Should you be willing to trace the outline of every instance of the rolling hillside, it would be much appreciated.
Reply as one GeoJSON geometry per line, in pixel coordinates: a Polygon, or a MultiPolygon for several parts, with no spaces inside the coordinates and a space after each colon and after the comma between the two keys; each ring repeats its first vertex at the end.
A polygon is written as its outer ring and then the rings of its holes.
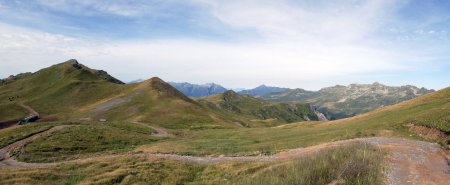
{"type": "Polygon", "coordinates": [[[212,109],[236,118],[243,117],[240,121],[246,124],[250,124],[258,122],[262,122],[266,124],[276,124],[310,120],[318,120],[317,116],[312,109],[309,104],[297,103],[276,103],[270,102],[248,95],[241,95],[231,90],[224,93],[198,99],[200,103],[212,109]]]}
{"type": "Polygon", "coordinates": [[[44,120],[96,120],[100,118],[117,121],[124,120],[148,122],[170,128],[232,127],[232,123],[201,106],[191,99],[184,95],[168,84],[158,78],[154,78],[135,84],[125,84],[109,75],[105,71],[90,69],[74,60],[69,61],[46,68],[34,73],[28,73],[2,80],[0,91],[0,121],[15,119],[27,116],[26,111],[18,105],[25,104],[33,108],[40,113],[44,120]]]}
{"type": "Polygon", "coordinates": [[[275,153],[281,150],[285,149],[310,146],[329,142],[356,138],[375,137],[383,137],[404,138],[437,142],[446,147],[450,144],[450,86],[448,88],[435,92],[394,105],[385,107],[363,114],[354,117],[325,122],[304,122],[289,124],[267,128],[227,129],[200,131],[189,131],[189,140],[183,140],[167,141],[158,145],[158,147],[148,147],[149,149],[167,152],[180,152],[198,154],[223,154],[234,155],[237,153],[250,155],[256,153],[275,153]],[[177,145],[179,148],[183,145],[182,149],[171,147],[177,145]],[[421,129],[415,129],[419,126],[421,129]]]}

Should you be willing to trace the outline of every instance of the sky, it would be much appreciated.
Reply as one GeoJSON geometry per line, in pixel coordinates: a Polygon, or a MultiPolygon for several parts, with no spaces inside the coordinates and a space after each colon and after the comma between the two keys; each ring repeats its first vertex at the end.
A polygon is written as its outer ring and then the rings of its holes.
{"type": "Polygon", "coordinates": [[[74,58],[92,68],[105,70],[115,77],[125,82],[157,76],[166,81],[185,82],[200,84],[214,82],[229,88],[252,88],[262,84],[266,85],[314,90],[338,84],[365,83],[379,82],[384,84],[396,86],[408,84],[435,89],[445,88],[450,85],[450,1],[445,0],[247,0],[78,0],[0,0],[0,79],[23,72],[33,72],[45,67],[74,58]]]}

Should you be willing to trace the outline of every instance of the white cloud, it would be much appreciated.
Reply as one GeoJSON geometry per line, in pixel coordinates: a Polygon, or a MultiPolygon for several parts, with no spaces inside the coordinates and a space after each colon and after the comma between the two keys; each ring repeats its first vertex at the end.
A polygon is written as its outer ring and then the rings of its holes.
{"type": "MultiPolygon", "coordinates": [[[[283,86],[313,89],[338,83],[347,83],[339,80],[352,78],[356,82],[369,76],[386,76],[390,72],[415,71],[425,68],[439,68],[442,64],[434,62],[447,55],[435,55],[446,48],[438,46],[429,46],[428,49],[410,47],[376,36],[378,30],[383,29],[393,15],[395,1],[371,0],[353,5],[352,1],[342,4],[325,4],[320,7],[300,5],[285,1],[217,1],[195,0],[190,3],[195,3],[207,10],[218,20],[234,28],[255,30],[259,35],[258,40],[244,40],[232,42],[191,39],[171,39],[128,41],[102,41],[47,33],[29,29],[0,24],[0,77],[20,72],[33,71],[72,58],[77,58],[81,62],[91,67],[104,69],[125,81],[154,76],[159,76],[166,80],[175,81],[188,81],[198,83],[215,82],[230,87],[251,87],[262,83],[283,86]]],[[[79,1],[80,6],[91,6],[98,10],[126,16],[137,15],[132,8],[103,4],[96,1],[79,1]]],[[[41,1],[50,7],[70,8],[66,1],[41,1]]],[[[418,30],[416,34],[426,34],[429,30],[418,30]]],[[[399,28],[392,31],[399,32],[399,28]]]]}
{"type": "Polygon", "coordinates": [[[319,0],[317,4],[312,5],[305,3],[298,4],[290,1],[254,1],[250,0],[238,1],[222,1],[200,0],[211,12],[215,16],[223,22],[232,26],[254,29],[266,37],[274,39],[300,40],[333,41],[339,42],[346,41],[353,41],[364,38],[381,27],[382,27],[391,12],[396,1],[379,0],[359,1],[341,1],[338,3],[329,2],[325,3],[319,0]]]}
{"type": "MultiPolygon", "coordinates": [[[[362,46],[347,45],[325,47],[320,45],[303,46],[293,42],[230,43],[193,40],[154,40],[134,42],[120,42],[104,43],[33,31],[9,26],[1,25],[0,38],[0,68],[9,70],[1,70],[1,76],[5,76],[19,72],[32,71],[72,58],[77,58],[81,62],[93,67],[105,69],[120,78],[126,80],[156,76],[160,76],[168,80],[179,81],[191,81],[201,83],[213,81],[232,87],[242,86],[249,87],[262,83],[266,83],[294,87],[304,87],[303,84],[322,79],[334,78],[347,75],[357,75],[379,71],[394,70],[410,70],[423,64],[411,65],[411,61],[407,60],[412,55],[400,54],[362,46]]],[[[305,88],[317,88],[324,85],[318,82],[313,86],[305,88]]]]}

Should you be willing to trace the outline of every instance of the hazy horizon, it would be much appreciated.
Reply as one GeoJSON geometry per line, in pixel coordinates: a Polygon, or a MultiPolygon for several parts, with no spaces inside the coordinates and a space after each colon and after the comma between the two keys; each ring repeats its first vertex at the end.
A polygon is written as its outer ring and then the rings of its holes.
{"type": "Polygon", "coordinates": [[[214,82],[228,88],[252,88],[261,85],[317,90],[323,87],[356,83],[369,84],[376,82],[391,86],[411,85],[438,90],[448,86],[450,77],[450,1],[381,0],[315,1],[224,1],[216,0],[160,1],[95,1],[83,0],[74,2],[63,0],[10,1],[0,0],[0,79],[23,72],[33,72],[45,67],[74,58],[89,67],[104,70],[113,76],[125,82],[157,76],[166,81],[201,84],[214,82]]]}

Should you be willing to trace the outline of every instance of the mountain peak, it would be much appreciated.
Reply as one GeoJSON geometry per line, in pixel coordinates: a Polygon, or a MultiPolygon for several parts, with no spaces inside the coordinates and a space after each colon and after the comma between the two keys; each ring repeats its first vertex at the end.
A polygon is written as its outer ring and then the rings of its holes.
{"type": "Polygon", "coordinates": [[[79,80],[84,81],[106,81],[117,84],[126,84],[121,81],[113,77],[103,70],[98,70],[92,69],[80,63],[75,59],[71,59],[64,62],[57,64],[51,66],[40,70],[32,74],[35,75],[39,75],[46,79],[51,79],[52,81],[66,79],[70,78],[79,80]]]}
{"type": "Polygon", "coordinates": [[[148,87],[148,86],[152,89],[156,91],[158,91],[159,95],[163,97],[167,96],[170,97],[176,97],[181,99],[187,102],[195,103],[193,100],[186,96],[168,83],[164,81],[158,77],[153,77],[140,83],[140,86],[143,87],[148,87]]]}
{"type": "Polygon", "coordinates": [[[229,90],[223,93],[223,97],[224,101],[229,101],[237,99],[241,98],[240,97],[240,95],[234,91],[233,90],[229,90]]]}
{"type": "Polygon", "coordinates": [[[71,59],[69,60],[68,60],[64,62],[54,65],[54,66],[59,67],[70,68],[72,67],[76,69],[80,69],[93,70],[81,64],[75,59],[71,59]]]}
{"type": "Polygon", "coordinates": [[[228,90],[226,91],[222,94],[233,95],[237,95],[239,94],[232,90],[228,90]]]}
{"type": "Polygon", "coordinates": [[[208,96],[225,92],[227,89],[217,84],[213,83],[209,83],[201,85],[186,83],[188,82],[179,83],[173,82],[169,82],[170,86],[171,85],[184,94],[191,97],[201,97],[208,96]]]}
{"type": "Polygon", "coordinates": [[[255,89],[258,88],[265,88],[269,87],[264,84],[261,85],[256,87],[255,89]]]}
{"type": "Polygon", "coordinates": [[[253,89],[251,89],[239,91],[239,94],[248,94],[256,96],[261,96],[267,94],[279,92],[283,92],[289,90],[289,88],[285,88],[275,87],[267,86],[264,84],[261,85],[253,89]]]}

